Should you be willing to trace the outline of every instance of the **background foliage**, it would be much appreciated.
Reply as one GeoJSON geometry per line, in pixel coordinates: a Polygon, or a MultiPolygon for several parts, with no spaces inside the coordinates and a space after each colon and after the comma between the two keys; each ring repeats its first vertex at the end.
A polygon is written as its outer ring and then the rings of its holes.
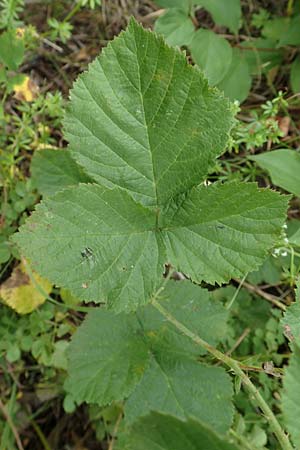
{"type": "MultiPolygon", "coordinates": [[[[211,158],[204,174],[187,175],[184,188],[175,183],[161,184],[161,202],[170,194],[165,187],[180,193],[195,181],[235,183],[251,181],[292,196],[287,220],[277,243],[258,270],[248,273],[256,264],[235,273],[229,286],[217,288],[205,283],[205,291],[191,284],[187,295],[184,280],[178,292],[169,284],[163,304],[188,321],[194,318],[193,330],[224,352],[236,358],[290,434],[296,448],[300,448],[297,403],[299,392],[299,294],[295,295],[300,263],[299,196],[299,99],[300,81],[299,58],[300,32],[298,3],[293,1],[231,2],[207,1],[110,1],[40,2],[2,0],[0,18],[0,125],[0,185],[1,189],[0,244],[1,281],[0,348],[0,449],[89,448],[147,450],[157,444],[167,449],[198,448],[195,443],[209,438],[210,448],[279,449],[267,419],[252,408],[238,377],[234,379],[234,392],[228,383],[232,376],[216,365],[216,361],[166,324],[150,305],[135,323],[121,313],[118,319],[102,309],[89,312],[87,321],[95,331],[85,333],[84,324],[69,342],[88,311],[77,296],[87,299],[84,286],[74,294],[38,277],[19,252],[10,237],[31,213],[40,198],[49,196],[66,187],[70,189],[79,182],[107,182],[106,175],[82,154],[77,134],[83,133],[71,123],[70,116],[89,121],[82,111],[92,107],[94,117],[103,114],[103,109],[95,106],[79,81],[74,91],[83,98],[74,99],[65,123],[75,160],[82,162],[88,173],[71,158],[62,133],[63,110],[72,82],[119,31],[125,28],[132,14],[147,28],[152,27],[164,36],[169,44],[185,50],[190,62],[203,69],[210,85],[219,87],[235,104],[236,119],[226,151],[219,159],[211,158]],[[85,371],[82,383],[78,353],[86,341],[96,361],[87,353],[85,364],[91,360],[99,374],[107,374],[106,367],[99,363],[115,357],[109,377],[100,376],[91,385],[85,371]],[[190,385],[182,383],[188,375],[205,385],[204,393],[216,390],[222,384],[217,396],[228,404],[231,398],[235,408],[224,411],[225,421],[219,420],[220,405],[201,391],[189,392],[190,385]],[[156,395],[155,403],[167,396],[158,413],[135,420],[151,410],[156,395]],[[189,313],[188,298],[201,307],[189,313]],[[122,419],[124,410],[130,427],[126,430],[122,419]],[[131,363],[121,372],[121,359],[131,363]],[[124,333],[131,345],[123,349],[124,333]],[[182,408],[191,416],[183,422],[182,408]],[[71,368],[71,377],[66,381],[67,365],[71,368]],[[148,440],[155,422],[156,433],[148,440]],[[139,332],[141,319],[146,328],[139,332]],[[149,388],[160,384],[160,391],[149,388]],[[168,396],[170,384],[174,395],[168,396]],[[81,402],[93,399],[88,406],[81,402]],[[125,325],[128,319],[131,335],[125,325]],[[198,404],[204,404],[205,415],[198,404]],[[97,348],[100,338],[104,345],[97,348]],[[124,406],[123,399],[131,394],[124,406]],[[168,440],[163,439],[168,428],[168,440]]],[[[93,244],[80,242],[78,248],[81,273],[99,272],[93,244]]],[[[197,127],[200,117],[195,106],[182,124],[181,130],[188,140],[192,132],[185,125],[197,127]]],[[[213,251],[209,250],[193,262],[194,280],[201,265],[206,266],[213,251]]],[[[184,273],[191,270],[169,247],[169,254],[184,273]]],[[[151,284],[158,274],[144,263],[143,275],[151,284]]],[[[164,111],[153,131],[153,140],[157,136],[159,124],[172,119],[164,111]]],[[[232,198],[230,209],[236,204],[229,188],[220,202],[232,198]]],[[[129,198],[123,195],[110,200],[125,205],[129,198]]],[[[114,98],[107,83],[101,89],[109,99],[114,98]]],[[[218,281],[228,280],[223,262],[219,269],[224,272],[218,281]]],[[[108,288],[117,277],[115,271],[107,280],[108,288]]],[[[119,83],[116,73],[110,70],[111,82],[119,83]]],[[[170,153],[178,137],[176,133],[169,143],[170,153]]],[[[149,98],[149,115],[155,98],[152,94],[149,98]]],[[[213,142],[216,157],[223,150],[213,142]]],[[[95,145],[91,139],[86,147],[88,153],[95,145]]],[[[215,280],[207,268],[207,282],[215,280]]],[[[197,88],[191,97],[200,101],[197,88]]],[[[214,126],[223,127],[220,116],[214,126]]],[[[106,53],[108,67],[113,57],[106,53]]],[[[61,284],[57,274],[51,281],[61,284]]],[[[107,202],[105,190],[99,196],[107,202]]],[[[133,125],[135,140],[140,137],[133,125]]],[[[140,183],[147,195],[147,184],[140,183]]],[[[149,246],[149,255],[153,256],[153,246],[149,246]]],[[[124,186],[130,191],[137,185],[124,186]]],[[[140,221],[146,223],[139,209],[140,221]]],[[[118,302],[117,310],[125,306],[118,302]]]]}

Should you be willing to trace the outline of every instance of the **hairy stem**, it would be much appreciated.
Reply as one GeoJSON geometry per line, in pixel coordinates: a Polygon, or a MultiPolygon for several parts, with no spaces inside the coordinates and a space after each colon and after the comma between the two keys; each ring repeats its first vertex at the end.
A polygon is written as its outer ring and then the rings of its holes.
{"type": "Polygon", "coordinates": [[[189,338],[195,343],[205,349],[216,358],[228,366],[235,374],[241,378],[243,384],[250,395],[250,399],[256,406],[258,405],[269,423],[282,449],[283,450],[294,450],[287,436],[277,420],[277,419],[272,411],[253,383],[240,367],[238,362],[234,359],[221,352],[212,346],[197,335],[180,322],[165,309],[157,300],[157,295],[152,300],[153,306],[171,323],[182,333],[189,338]]]}

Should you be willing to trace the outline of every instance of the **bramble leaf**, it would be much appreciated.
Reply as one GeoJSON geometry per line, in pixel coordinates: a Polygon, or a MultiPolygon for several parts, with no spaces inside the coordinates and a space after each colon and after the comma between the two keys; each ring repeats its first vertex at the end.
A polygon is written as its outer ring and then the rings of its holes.
{"type": "Polygon", "coordinates": [[[105,302],[112,304],[116,310],[135,309],[149,299],[161,278],[165,259],[160,236],[154,232],[156,218],[152,211],[135,202],[126,192],[116,188],[112,190],[96,185],[86,185],[82,184],[75,188],[66,189],[40,203],[17,239],[25,253],[29,255],[33,266],[42,274],[47,272],[49,280],[56,280],[55,283],[71,290],[74,295],[86,301],[105,302]]]}
{"type": "Polygon", "coordinates": [[[113,401],[122,400],[130,394],[143,375],[149,360],[148,350],[140,331],[140,325],[134,316],[128,315],[115,315],[111,312],[100,309],[94,309],[77,331],[68,350],[69,358],[69,365],[68,369],[70,376],[66,383],[66,390],[72,392],[73,399],[78,403],[84,402],[105,405],[113,401]]]}
{"type": "Polygon", "coordinates": [[[225,438],[218,435],[206,425],[191,418],[185,421],[181,421],[174,417],[153,412],[149,415],[142,418],[134,424],[128,435],[128,439],[125,438],[125,445],[117,446],[118,450],[152,450],[239,450],[236,446],[225,438]]]}
{"type": "MultiPolygon", "coordinates": [[[[171,413],[182,419],[190,414],[210,424],[217,430],[226,432],[232,422],[232,389],[230,379],[223,368],[208,367],[197,362],[196,358],[201,352],[177,331],[174,326],[164,321],[162,316],[149,304],[137,312],[137,316],[121,314],[115,316],[110,312],[100,309],[92,311],[75,335],[69,348],[69,376],[65,387],[77,403],[84,401],[104,405],[114,400],[129,399],[125,411],[126,420],[131,422],[153,409],[171,413]]],[[[200,288],[187,281],[176,282],[170,281],[165,290],[165,297],[161,300],[172,315],[175,311],[175,317],[182,317],[182,322],[210,343],[216,344],[224,337],[227,313],[223,306],[211,299],[207,291],[200,288]]]]}
{"type": "Polygon", "coordinates": [[[139,417],[147,415],[153,410],[171,414],[182,419],[190,415],[212,426],[214,430],[224,433],[228,430],[231,424],[233,415],[232,397],[233,393],[230,379],[223,368],[215,367],[210,367],[184,357],[172,359],[157,349],[157,353],[151,358],[150,365],[145,374],[126,404],[125,409],[125,417],[131,424],[139,417]]]}
{"type": "Polygon", "coordinates": [[[167,47],[161,38],[141,27],[132,21],[127,30],[114,40],[75,85],[66,122],[67,135],[70,139],[71,153],[85,169],[87,174],[104,185],[81,185],[68,188],[43,201],[14,239],[31,262],[34,268],[54,283],[68,289],[78,298],[86,301],[105,302],[116,310],[134,310],[148,301],[161,282],[165,263],[183,272],[195,282],[223,283],[235,276],[241,276],[259,266],[281,231],[288,199],[271,191],[258,189],[255,184],[233,183],[225,185],[217,184],[207,187],[198,185],[224,147],[232,121],[229,104],[216,89],[210,88],[197,68],[188,65],[183,55],[177,49],[167,47]]]}
{"type": "Polygon", "coordinates": [[[118,186],[126,190],[137,200],[148,206],[160,207],[172,197],[187,190],[205,179],[209,168],[213,166],[215,158],[223,152],[232,123],[232,114],[229,103],[216,90],[209,88],[207,82],[198,68],[189,65],[183,53],[166,45],[162,37],[144,29],[132,20],[128,28],[109,44],[89,67],[89,70],[79,77],[71,92],[71,100],[65,122],[65,135],[69,141],[72,154],[76,160],[94,180],[109,187],[118,186]]]}
{"type": "Polygon", "coordinates": [[[165,240],[168,259],[178,270],[188,274],[195,281],[204,280],[210,283],[221,283],[228,280],[233,276],[240,276],[262,264],[266,250],[272,246],[278,232],[278,228],[283,222],[286,207],[286,203],[281,196],[269,190],[258,190],[255,184],[249,183],[229,183],[222,185],[217,183],[206,187],[202,186],[193,190],[180,201],[170,203],[164,215],[163,236],[165,240]]]}

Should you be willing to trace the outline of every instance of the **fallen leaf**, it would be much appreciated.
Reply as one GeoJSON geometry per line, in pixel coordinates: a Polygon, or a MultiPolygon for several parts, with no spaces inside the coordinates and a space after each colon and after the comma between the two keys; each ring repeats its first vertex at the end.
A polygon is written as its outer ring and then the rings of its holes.
{"type": "Polygon", "coordinates": [[[37,308],[40,305],[44,303],[46,299],[44,295],[38,290],[37,286],[40,286],[43,291],[48,295],[51,291],[52,287],[51,283],[34,272],[33,273],[34,282],[27,273],[23,263],[22,263],[13,270],[11,275],[0,287],[0,296],[3,302],[20,314],[26,314],[31,312],[37,308]]]}
{"type": "Polygon", "coordinates": [[[32,102],[37,96],[39,90],[37,84],[31,79],[27,76],[25,76],[22,82],[18,84],[13,84],[13,89],[15,93],[14,97],[19,100],[22,101],[32,102]]]}

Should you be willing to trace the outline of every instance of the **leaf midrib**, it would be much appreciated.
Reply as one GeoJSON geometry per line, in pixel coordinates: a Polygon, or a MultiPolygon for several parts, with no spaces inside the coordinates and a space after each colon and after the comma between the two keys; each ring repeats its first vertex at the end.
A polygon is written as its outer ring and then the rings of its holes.
{"type": "MultiPolygon", "coordinates": [[[[160,212],[158,206],[158,192],[156,180],[156,175],[154,166],[154,162],[153,155],[151,150],[151,146],[149,132],[148,125],[146,121],[145,107],[144,102],[144,98],[142,92],[141,76],[140,67],[138,56],[138,49],[136,43],[136,39],[134,39],[135,49],[135,53],[134,53],[136,61],[138,73],[139,90],[138,91],[140,98],[141,105],[142,109],[144,125],[147,139],[150,156],[152,169],[153,179],[153,183],[155,194],[156,221],[156,227],[158,226],[159,212],[160,212]]],[[[130,50],[128,46],[126,44],[126,47],[130,50]]],[[[152,79],[149,84],[150,85],[152,81],[152,79]]],[[[147,46],[148,44],[148,39],[147,41],[147,46]]]]}

